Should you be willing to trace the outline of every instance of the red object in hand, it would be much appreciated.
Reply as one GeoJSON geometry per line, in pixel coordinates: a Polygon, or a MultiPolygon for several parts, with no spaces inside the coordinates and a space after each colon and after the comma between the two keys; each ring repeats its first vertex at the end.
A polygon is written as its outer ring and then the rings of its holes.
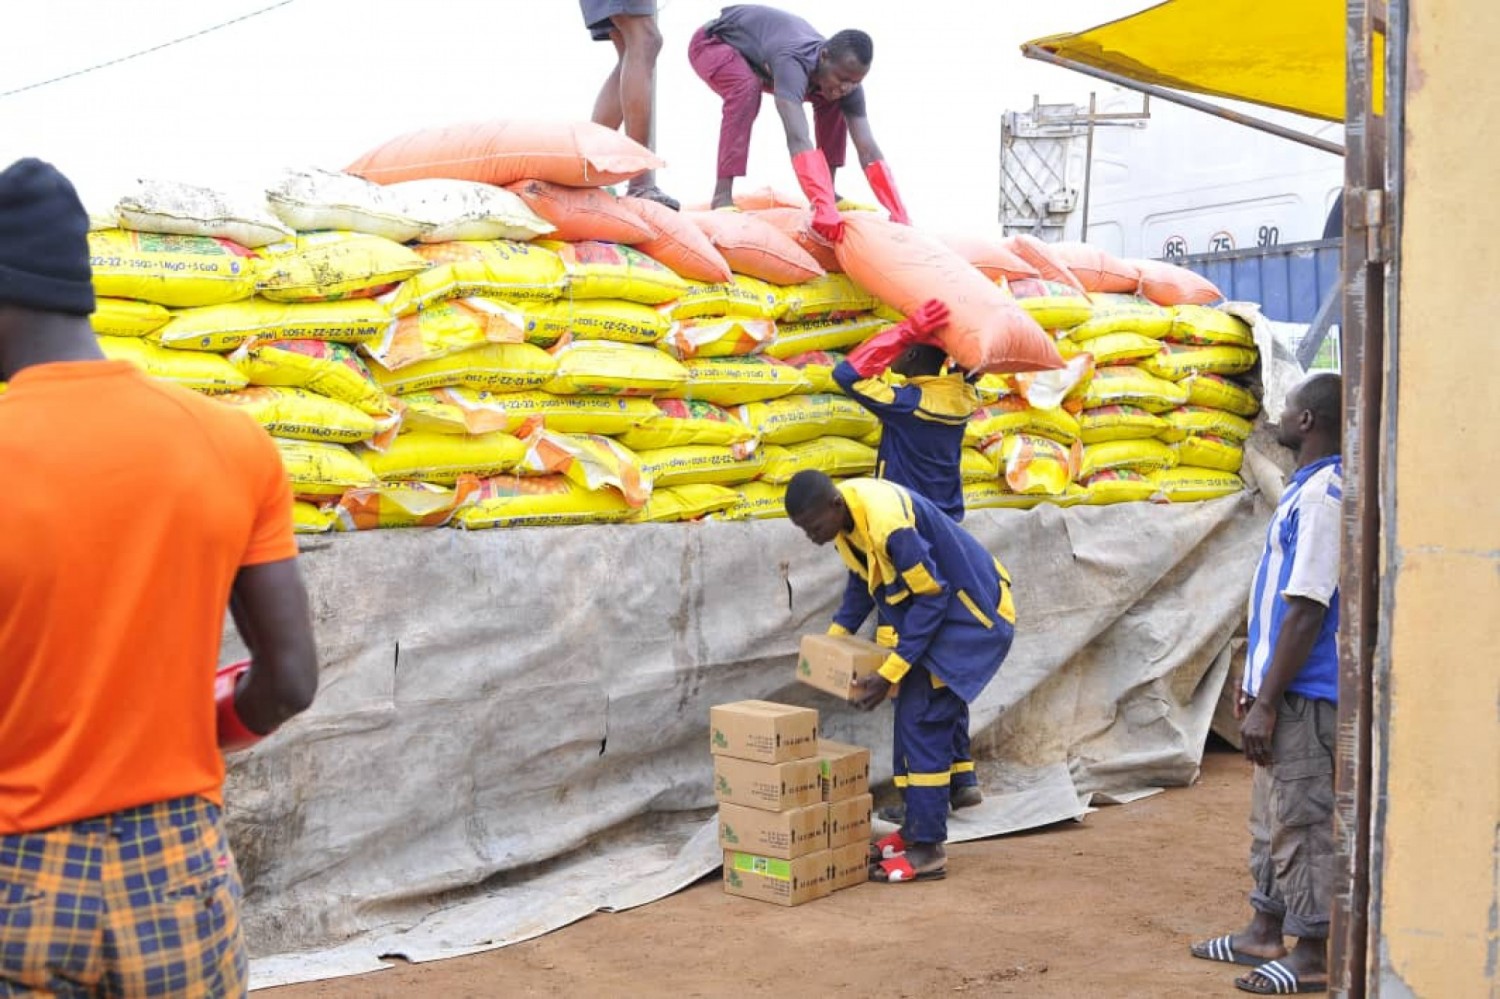
{"type": "Polygon", "coordinates": [[[868,340],[849,354],[847,360],[862,377],[869,377],[889,367],[909,346],[920,343],[941,346],[932,335],[948,324],[949,311],[946,305],[934,298],[923,303],[910,317],[868,340]]]}
{"type": "Polygon", "coordinates": [[[866,177],[876,198],[889,212],[890,221],[910,226],[911,221],[895,185],[893,174],[884,160],[879,160],[870,164],[865,170],[866,177]]]}
{"type": "Polygon", "coordinates": [[[240,677],[250,670],[252,664],[248,659],[219,668],[216,675],[214,688],[217,720],[217,744],[223,752],[234,752],[248,748],[262,739],[263,735],[254,732],[248,728],[240,717],[235,704],[235,694],[240,677]]]}
{"type": "Polygon", "coordinates": [[[791,159],[800,186],[812,205],[812,228],[820,236],[831,243],[836,244],[842,240],[844,232],[844,221],[837,209],[832,175],[825,157],[821,150],[811,149],[798,154],[791,159]]]}

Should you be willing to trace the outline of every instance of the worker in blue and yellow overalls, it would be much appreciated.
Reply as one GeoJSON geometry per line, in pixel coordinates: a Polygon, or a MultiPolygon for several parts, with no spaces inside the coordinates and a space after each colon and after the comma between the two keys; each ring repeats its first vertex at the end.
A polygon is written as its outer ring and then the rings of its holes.
{"type": "Polygon", "coordinates": [[[899,683],[895,706],[894,748],[896,769],[907,776],[905,823],[900,831],[874,844],[872,879],[895,883],[944,877],[949,792],[957,729],[967,729],[970,704],[996,674],[1012,644],[1015,614],[1008,573],[981,544],[931,502],[898,485],[874,479],[852,479],[836,484],[822,472],[802,471],[791,479],[784,499],[788,516],[817,545],[833,542],[850,571],[845,594],[833,621],[836,628],[852,634],[875,609],[880,625],[893,629],[896,643],[879,671],[858,681],[854,704],[862,710],[874,710],[899,683]]]}
{"type": "MultiPolygon", "coordinates": [[[[908,319],[869,340],[833,369],[833,378],[846,394],[877,416],[883,426],[875,477],[894,482],[929,500],[956,521],[963,521],[964,509],[960,464],[966,423],[980,403],[974,387],[962,373],[945,371],[949,358],[933,336],[947,324],[948,309],[934,299],[917,309],[908,319]],[[898,380],[881,377],[887,371],[902,377],[898,380]]],[[[983,800],[972,759],[968,729],[966,725],[957,733],[949,803],[954,810],[979,804],[983,800]]],[[[901,807],[881,810],[881,817],[900,823],[905,815],[901,807]]],[[[893,781],[904,794],[908,777],[898,768],[893,781]]],[[[892,645],[890,634],[882,628],[875,637],[881,644],[892,645]]]]}

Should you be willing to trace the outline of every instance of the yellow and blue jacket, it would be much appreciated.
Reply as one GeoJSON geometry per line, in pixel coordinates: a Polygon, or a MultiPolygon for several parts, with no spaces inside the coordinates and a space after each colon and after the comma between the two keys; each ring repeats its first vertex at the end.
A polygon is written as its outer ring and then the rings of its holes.
{"type": "Polygon", "coordinates": [[[883,428],[875,476],[903,486],[927,498],[956,521],[963,520],[964,508],[960,468],[965,424],[980,404],[975,390],[960,373],[910,378],[899,386],[880,378],[863,378],[847,360],[834,367],[833,378],[843,391],[879,418],[883,428]]]}
{"type": "Polygon", "coordinates": [[[1009,577],[1002,565],[971,535],[929,501],[897,485],[873,479],[851,479],[838,485],[855,525],[835,538],[835,545],[850,571],[841,607],[834,618],[833,633],[854,633],[874,609],[881,627],[895,631],[894,649],[879,671],[888,681],[899,683],[913,664],[921,663],[938,682],[950,686],[965,702],[972,701],[995,675],[1008,652],[1014,636],[1015,611],[1009,577]]]}

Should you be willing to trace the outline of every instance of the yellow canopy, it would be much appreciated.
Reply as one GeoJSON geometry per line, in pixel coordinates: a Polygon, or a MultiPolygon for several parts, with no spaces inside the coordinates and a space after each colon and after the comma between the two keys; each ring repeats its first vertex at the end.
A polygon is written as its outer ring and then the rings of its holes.
{"type": "MultiPolygon", "coordinates": [[[[1108,71],[1139,82],[1206,95],[1245,101],[1332,121],[1345,121],[1346,0],[1167,0],[1141,12],[1078,33],[1053,35],[1032,41],[1022,48],[1038,47],[1068,61],[1108,71]]],[[[1377,36],[1373,50],[1375,110],[1381,114],[1383,87],[1383,38],[1377,36]]]]}

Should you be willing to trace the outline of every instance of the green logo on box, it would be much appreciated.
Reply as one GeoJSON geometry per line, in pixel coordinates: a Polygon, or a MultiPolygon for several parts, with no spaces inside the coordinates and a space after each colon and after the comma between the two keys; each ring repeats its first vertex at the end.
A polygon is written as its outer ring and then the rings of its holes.
{"type": "Polygon", "coordinates": [[[737,872],[731,868],[727,873],[727,883],[736,888],[743,888],[743,883],[737,872]]]}
{"type": "Polygon", "coordinates": [[[732,794],[732,790],[726,779],[721,775],[716,776],[716,785],[719,793],[727,796],[732,794]]]}
{"type": "Polygon", "coordinates": [[[728,748],[728,744],[727,739],[724,735],[721,730],[714,729],[712,739],[713,744],[720,748],[728,748]]]}
{"type": "Polygon", "coordinates": [[[811,675],[810,663],[808,659],[804,657],[799,660],[798,671],[801,675],[807,676],[811,675]]]}
{"type": "Polygon", "coordinates": [[[739,843],[737,835],[730,825],[723,823],[721,827],[724,840],[733,843],[739,843]]]}

